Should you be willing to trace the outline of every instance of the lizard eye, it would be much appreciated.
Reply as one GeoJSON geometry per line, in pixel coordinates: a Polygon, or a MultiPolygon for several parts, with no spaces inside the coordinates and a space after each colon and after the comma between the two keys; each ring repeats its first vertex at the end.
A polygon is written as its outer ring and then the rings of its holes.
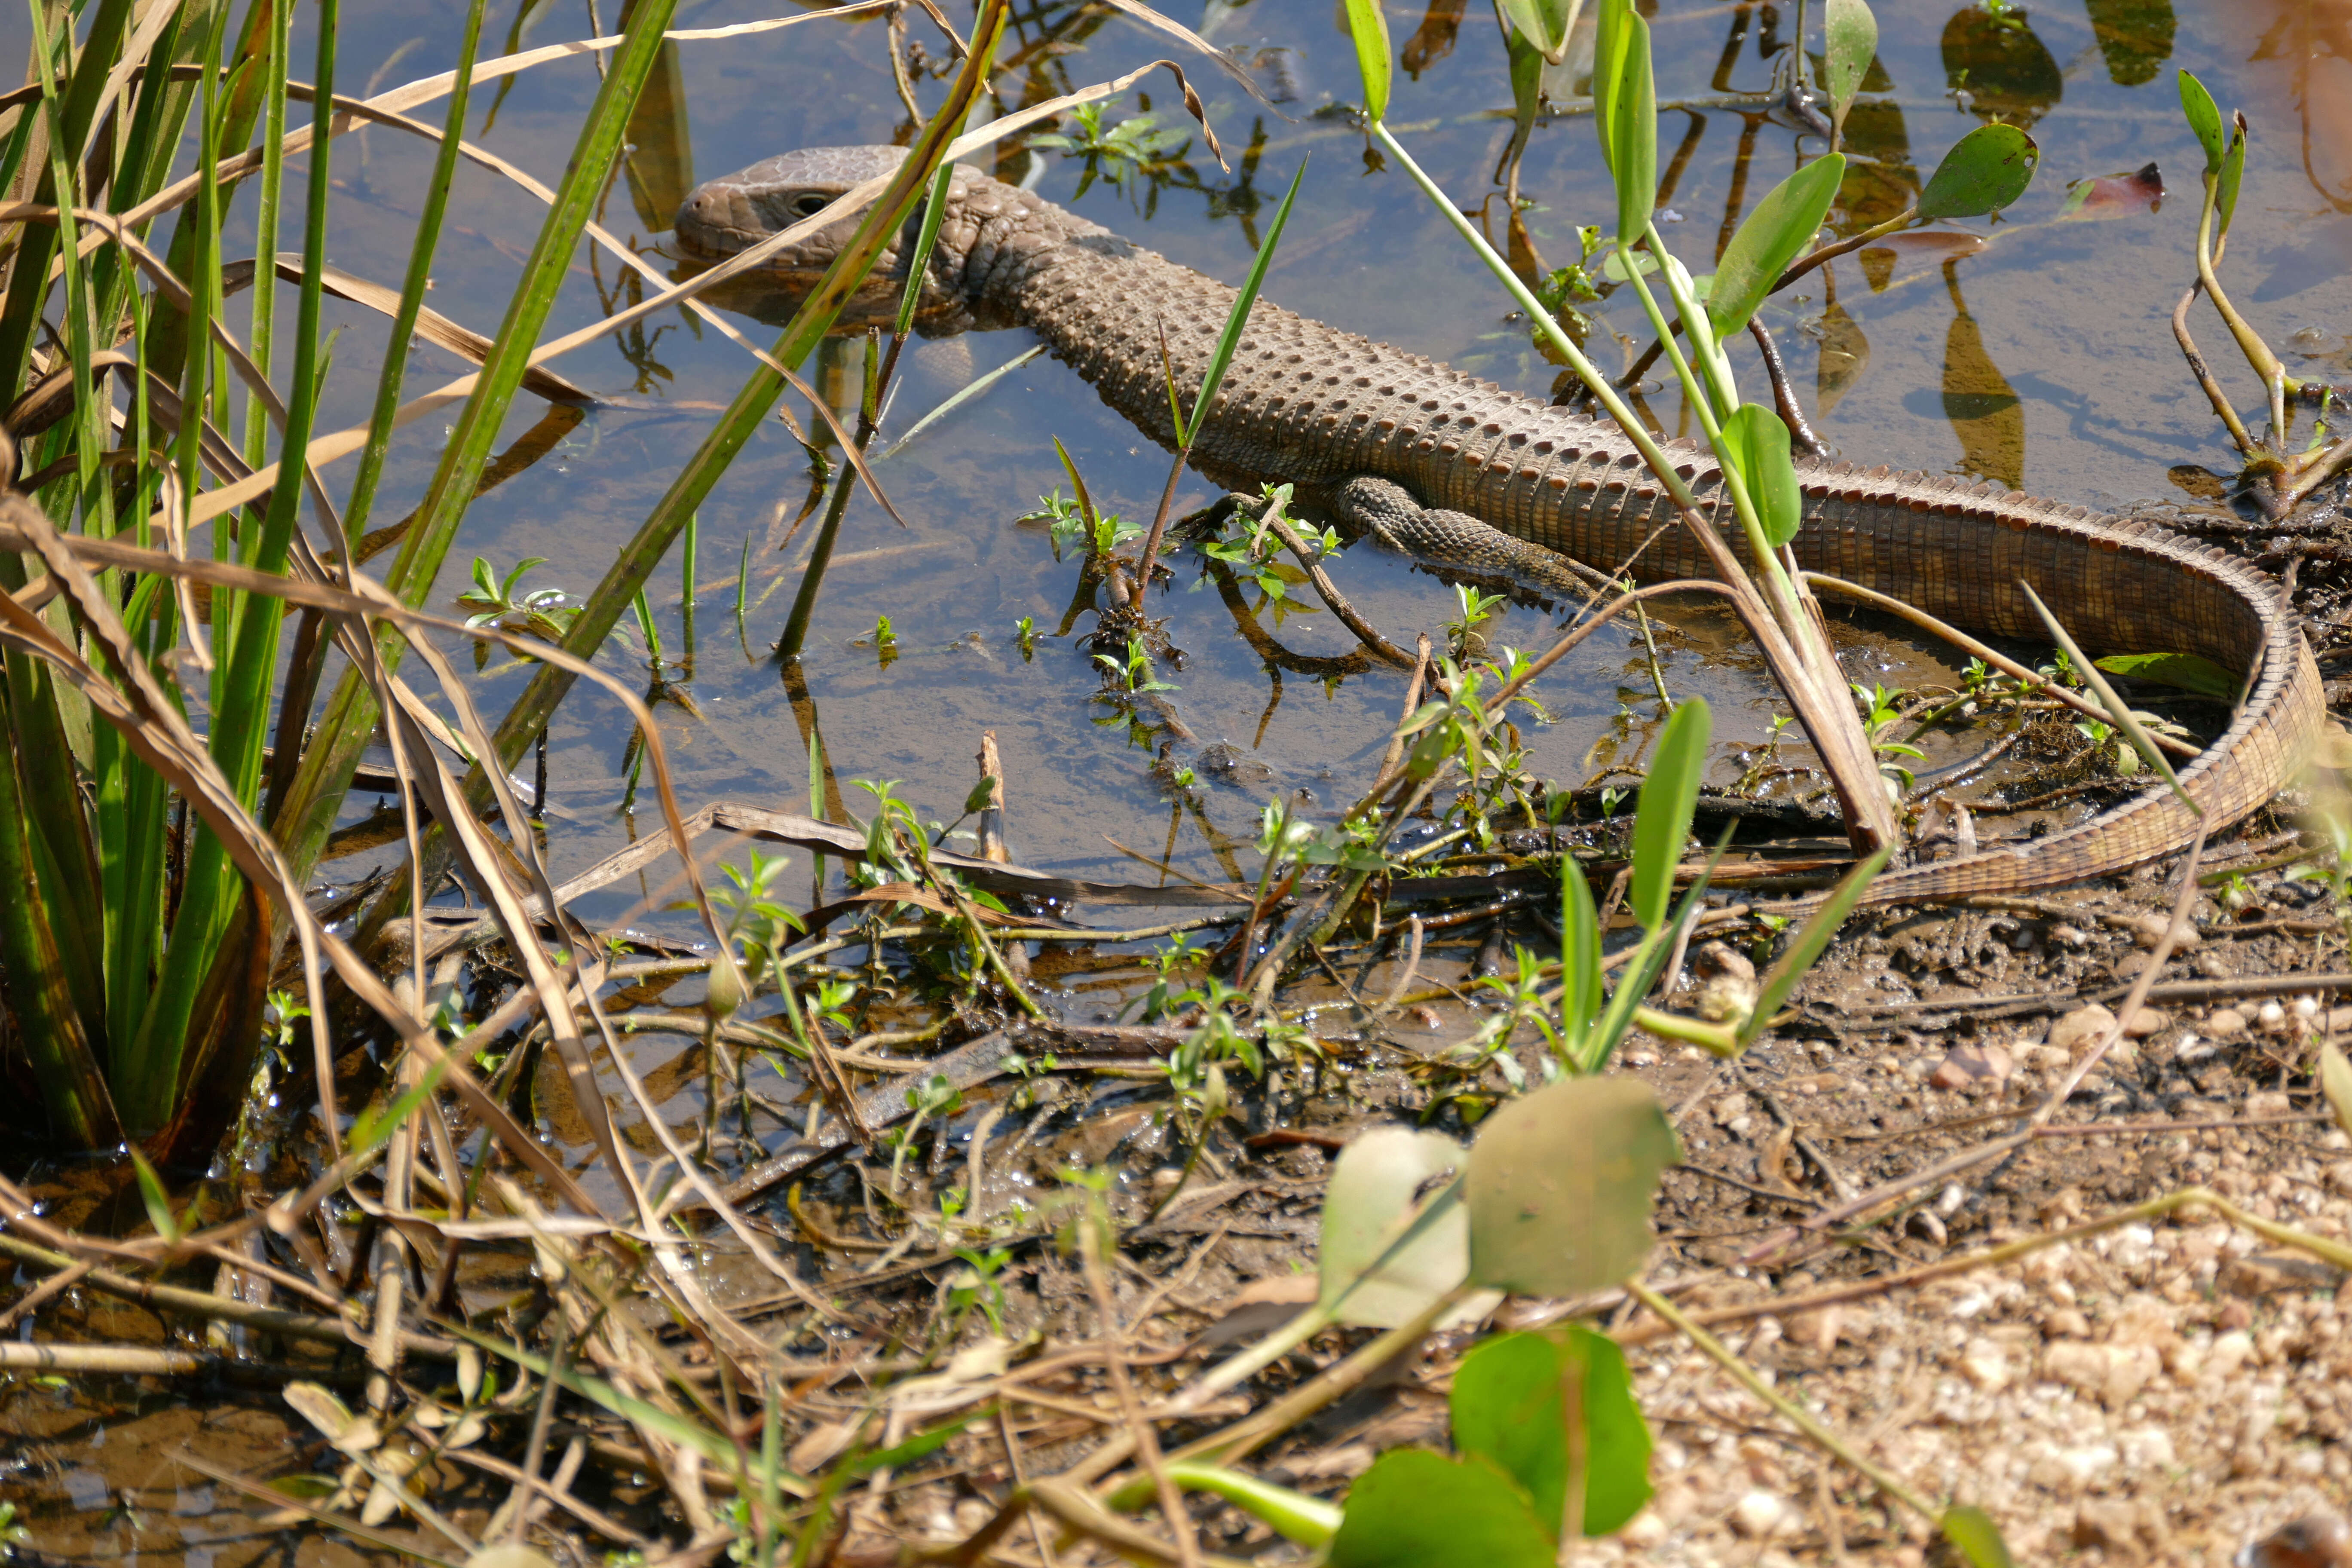
{"type": "Polygon", "coordinates": [[[814,216],[829,205],[830,198],[821,194],[811,192],[796,196],[791,205],[791,209],[795,217],[803,218],[814,216]]]}

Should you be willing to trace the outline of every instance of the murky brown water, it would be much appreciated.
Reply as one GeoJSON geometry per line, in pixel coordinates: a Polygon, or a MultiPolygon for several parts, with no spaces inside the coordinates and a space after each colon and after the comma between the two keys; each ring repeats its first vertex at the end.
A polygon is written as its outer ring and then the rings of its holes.
{"type": "MultiPolygon", "coordinates": [[[[2174,349],[2166,318],[2191,272],[2198,152],[2179,111],[2171,69],[2185,63],[2252,119],[2256,142],[2226,276],[2263,331],[2345,370],[2352,324],[2352,85],[2346,16],[2302,2],[2084,0],[1998,16],[1949,0],[1885,0],[1879,97],[1850,122],[1850,147],[1879,162],[1847,185],[1846,231],[1894,212],[1948,145],[1994,109],[2031,121],[2044,151],[2038,185],[1975,249],[1912,242],[1851,259],[1766,313],[1824,435],[1846,458],[1984,477],[2078,503],[2190,502],[2179,470],[2232,468],[2232,454],[2174,349]],[[2154,161],[2171,194],[2154,210],[2125,199],[2101,216],[2063,217],[2069,181],[2130,172],[2154,161]]],[[[805,453],[772,422],[703,508],[691,633],[674,557],[649,595],[663,644],[701,715],[665,710],[686,805],[727,797],[796,807],[809,799],[807,724],[820,728],[838,803],[849,779],[895,779],[929,816],[951,816],[969,788],[982,731],[995,731],[1010,773],[1015,857],[1076,875],[1148,880],[1107,838],[1157,853],[1173,832],[1176,869],[1219,878],[1266,799],[1303,788],[1328,807],[1368,783],[1400,698],[1401,677],[1381,671],[1331,683],[1269,671],[1188,563],[1156,605],[1185,658],[1164,675],[1190,739],[1139,737],[1097,700],[1097,676],[1059,626],[1079,576],[1020,515],[1063,480],[1051,440],[1065,442],[1104,506],[1148,519],[1167,464],[1069,372],[1041,359],[880,467],[910,531],[856,498],[794,692],[771,657],[813,529],[775,549],[810,489],[805,453]],[[1246,784],[1204,783],[1198,811],[1177,813],[1151,770],[1159,740],[1180,765],[1223,742],[1258,764],[1246,784]],[[748,541],[753,596],[740,638],[732,614],[735,566],[748,541]],[[899,639],[887,661],[867,639],[881,615],[899,639]],[[1025,657],[1013,629],[1026,616],[1042,634],[1025,657]]],[[[1397,174],[1365,172],[1360,135],[1312,111],[1356,91],[1352,56],[1326,0],[1216,0],[1177,16],[1255,60],[1279,58],[1295,123],[1265,113],[1209,68],[1193,73],[1228,147],[1252,150],[1246,172],[1221,173],[1201,145],[1159,185],[1097,184],[1076,205],[1176,258],[1230,279],[1246,270],[1261,212],[1311,149],[1314,160],[1266,292],[1289,307],[1526,387],[1553,381],[1482,271],[1397,174]]],[[[446,607],[471,559],[548,558],[529,581],[585,590],[633,531],[747,369],[740,352],[678,315],[575,354],[558,368],[628,405],[593,411],[550,456],[476,504],[443,586],[446,607]]],[[[889,140],[901,119],[878,21],[677,48],[674,121],[641,129],[639,182],[614,185],[604,221],[651,251],[685,185],[793,145],[889,140]]],[[[40,1444],[43,1493],[71,1500],[92,1551],[202,1562],[245,1531],[240,1502],[163,1482],[159,1452],[184,1440],[242,1467],[285,1437],[267,1402],[200,1413],[124,1384],[51,1390],[19,1382],[0,1402],[0,1432],[40,1444]]],[[[1672,174],[1670,240],[1702,270],[1748,204],[1796,163],[1797,128],[1728,98],[1769,89],[1796,10],[1663,0],[1656,18],[1660,81],[1672,174]]],[[[1483,12],[1450,51],[1417,13],[1392,6],[1391,28],[1423,68],[1399,82],[1391,122],[1465,205],[1482,196],[1508,134],[1508,87],[1483,12]]],[[[1535,773],[1573,784],[1639,742],[1659,705],[1632,632],[1602,637],[1539,684],[1554,723],[1523,728],[1535,773]]],[[[625,716],[596,691],[580,690],[554,726],[551,775],[558,871],[575,870],[623,843],[625,716]]],[[[488,174],[461,171],[432,302],[472,326],[493,326],[541,213],[488,174]]],[[[365,276],[397,280],[430,150],[378,129],[338,157],[335,261],[365,276]]],[[[1117,73],[1165,51],[1129,23],[1041,4],[1019,26],[1033,67],[1003,80],[1010,108],[1117,73]]],[[[549,178],[560,171],[597,79],[585,60],[533,70],[473,114],[475,139],[549,178]]],[[[1573,228],[1612,214],[1588,122],[1564,116],[1537,129],[1524,168],[1535,241],[1553,266],[1574,259],[1573,228]]],[[[1659,626],[1668,689],[1707,696],[1727,744],[1759,737],[1780,704],[1716,619],[1695,614],[1659,626]]],[[[438,2],[349,7],[343,85],[385,87],[446,66],[461,9],[438,2]]],[[[1397,641],[1454,616],[1452,591],[1399,561],[1359,549],[1337,568],[1348,594],[1397,641]]],[[[1031,346],[1017,331],[927,346],[901,376],[885,444],[963,381],[1031,346]]],[[[383,332],[376,317],[329,301],[339,339],[327,418],[334,426],[364,419],[383,332]]],[[[553,325],[566,331],[635,296],[608,258],[584,253],[553,325]]],[[[430,473],[438,432],[425,427],[396,447],[379,520],[397,517],[430,473]]],[[[1919,649],[1872,641],[1873,678],[1907,685],[1940,678],[1919,649]]],[[[1341,653],[1349,641],[1318,612],[1272,628],[1301,655],[1341,653]]],[[[773,13],[747,0],[681,5],[679,26],[711,26],[773,13]]],[[[541,43],[591,30],[580,10],[543,8],[523,35],[541,43]]],[[[1514,608],[1494,636],[1524,646],[1547,641],[1549,617],[1514,608]]],[[[1044,153],[1038,189],[1069,201],[1081,163],[1044,153]]],[[[479,694],[492,712],[520,689],[517,673],[492,671],[479,694]]],[[[0,15],[0,58],[22,58],[22,20],[0,15]]],[[[500,6],[485,49],[512,47],[514,8],[500,6]]],[[[465,368],[425,347],[419,379],[465,368]]],[[[1634,308],[1603,307],[1604,327],[1634,331],[1634,308]]],[[[2225,337],[2203,316],[2198,328],[2218,363],[2225,337]]]]}

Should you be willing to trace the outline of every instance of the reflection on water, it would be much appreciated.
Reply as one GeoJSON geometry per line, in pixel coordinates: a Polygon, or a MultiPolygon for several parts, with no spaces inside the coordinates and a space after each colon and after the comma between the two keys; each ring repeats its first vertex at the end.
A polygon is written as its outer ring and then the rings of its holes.
{"type": "Polygon", "coordinates": [[[1997,9],[1979,5],[1968,5],[1952,14],[1942,33],[1941,50],[1948,87],[1966,94],[1969,106],[1981,119],[2031,127],[2063,99],[2064,84],[2058,64],[2032,29],[2027,11],[2004,1],[1997,9]]]}
{"type": "Polygon", "coordinates": [[[2112,83],[2120,87],[2135,87],[2152,81],[2172,53],[2176,25],[2171,0],[2084,0],[2112,83]]]}
{"type": "Polygon", "coordinates": [[[1946,336],[1942,374],[1942,407],[1961,446],[1960,471],[2012,489],[2022,488],[2025,459],[2026,425],[2022,404],[1987,351],[1981,333],[1960,292],[1958,260],[1947,262],[1942,269],[1954,313],[1946,336]]]}
{"type": "MultiPolygon", "coordinates": [[[[1256,809],[1307,789],[1326,811],[1352,798],[1376,765],[1402,691],[1318,614],[1282,616],[1189,557],[1150,612],[1168,620],[1161,707],[1109,714],[1082,637],[1095,586],[1021,517],[1066,479],[1052,442],[1066,444],[1102,510],[1149,521],[1167,462],[1066,370],[1045,359],[1022,367],[877,467],[909,531],[852,489],[803,662],[780,672],[772,655],[843,468],[831,427],[793,401],[705,504],[691,590],[675,555],[651,584],[635,646],[605,656],[658,698],[688,796],[856,807],[853,778],[896,779],[928,816],[953,816],[982,729],[995,730],[1019,802],[1017,854],[1079,875],[1135,876],[1102,839],[1131,844],[1198,876],[1247,875],[1256,809]],[[887,615],[898,639],[887,663],[873,633],[887,615]]],[[[2352,219],[2313,211],[2312,192],[2352,214],[2344,120],[2352,114],[2352,0],[2051,0],[2028,12],[1950,0],[1883,0],[1880,50],[1844,129],[1850,161],[1829,225],[1849,236],[1902,211],[1947,148],[1985,118],[2031,124],[2045,153],[2041,184],[1999,224],[1947,225],[1838,262],[1763,310],[1824,437],[1847,458],[1972,476],[2067,500],[2116,507],[2168,489],[2167,469],[2232,465],[2171,343],[2166,319],[2187,278],[2197,203],[2106,201],[2109,183],[2075,185],[2095,224],[2057,222],[2069,185],[2151,163],[2191,197],[2198,162],[2171,81],[2185,65],[2258,120],[2240,251],[2266,283],[2247,304],[2274,342],[2330,317],[2352,219]]],[[[1218,0],[1202,18],[1297,119],[1285,120],[1187,58],[1233,163],[1221,171],[1164,85],[1051,123],[986,155],[991,171],[1228,282],[1243,275],[1261,232],[1260,172],[1314,160],[1266,294],[1286,307],[1533,389],[1554,377],[1482,274],[1396,171],[1365,171],[1360,132],[1328,108],[1355,95],[1354,64],[1327,0],[1218,0]],[[1164,140],[1120,130],[1149,112],[1164,140]]],[[[599,576],[746,374],[740,352],[679,314],[648,320],[559,368],[616,402],[585,415],[522,413],[455,561],[548,559],[527,580],[582,591],[599,576]]],[[[604,216],[653,248],[685,188],[793,145],[903,140],[908,117],[886,17],[757,39],[673,46],[629,127],[630,155],[604,216]]],[[[1656,0],[1664,234],[1700,268],[1770,185],[1825,147],[1778,99],[1820,37],[1795,37],[1799,7],[1656,0]]],[[[1500,222],[1495,174],[1513,129],[1506,57],[1458,0],[1400,0],[1391,17],[1403,58],[1392,113],[1422,163],[1533,272],[1583,256],[1577,230],[1614,221],[1588,117],[1555,111],[1531,127],[1519,175],[1527,209],[1500,222]]],[[[1525,727],[1529,770],[1569,785],[1638,752],[1659,709],[1647,657],[1630,632],[1541,682],[1552,722],[1525,727]]],[[[992,110],[1036,103],[1170,51],[1100,5],[1039,0],[1015,16],[992,110]]],[[[585,690],[559,717],[549,763],[556,854],[584,863],[625,834],[629,725],[585,690]]],[[[509,189],[462,175],[433,302],[469,325],[490,326],[541,215],[509,189]]],[[[598,78],[586,59],[513,78],[470,116],[489,147],[544,173],[559,168],[598,78]]],[[[1706,695],[1729,735],[1754,742],[1781,704],[1728,635],[1661,618],[1658,673],[1672,696],[1706,695]]],[[[352,260],[402,256],[427,153],[377,137],[362,184],[337,194],[352,260]]],[[[929,343],[903,356],[877,452],[971,379],[1034,346],[1018,331],[929,343]]],[[[1358,547],[1335,570],[1358,608],[1406,644],[1459,614],[1447,587],[1400,561],[1358,547]]],[[[422,32],[399,77],[446,68],[444,31],[382,6],[346,18],[353,57],[378,59],[422,32]]],[[[1614,372],[1634,367],[1651,339],[1628,293],[1602,279],[1586,339],[1614,372]]],[[[845,421],[857,414],[868,350],[856,336],[827,343],[804,374],[845,421]]],[[[909,7],[898,61],[918,106],[935,104],[953,52],[909,7]]],[[[642,298],[642,282],[589,250],[563,309],[587,320],[642,298]]],[[[579,20],[558,6],[502,0],[488,36],[547,44],[579,20]]],[[[335,383],[363,419],[373,329],[355,321],[339,345],[335,383]]],[[[397,516],[434,458],[429,434],[395,450],[383,515],[397,516]]],[[[1488,637],[1525,648],[1550,640],[1552,617],[1510,605],[1488,637]]],[[[1683,430],[1680,401],[1645,367],[1641,384],[1660,426],[1683,430]]],[[[688,25],[722,26],[762,14],[752,0],[708,0],[688,25]]],[[[1575,58],[1543,77],[1555,110],[1575,107],[1575,58]]],[[[737,294],[724,307],[774,321],[778,301],[737,294]]],[[[482,679],[494,709],[520,677],[493,668],[482,679]]],[[[1205,483],[1184,481],[1179,510],[1209,499],[1205,483]]],[[[1765,390],[1745,343],[1742,388],[1765,390]]],[[[1872,680],[1937,679],[1924,664],[1872,680]]]]}

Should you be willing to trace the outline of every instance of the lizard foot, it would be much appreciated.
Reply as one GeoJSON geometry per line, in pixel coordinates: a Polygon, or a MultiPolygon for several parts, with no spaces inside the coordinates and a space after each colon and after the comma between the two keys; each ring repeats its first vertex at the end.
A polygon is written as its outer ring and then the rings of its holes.
{"type": "Polygon", "coordinates": [[[1332,507],[1341,521],[1394,549],[1440,566],[1523,582],[1552,595],[1572,601],[1616,588],[1612,578],[1567,556],[1506,533],[1472,516],[1445,509],[1423,509],[1403,487],[1385,479],[1361,476],[1343,481],[1332,491],[1332,507]]]}

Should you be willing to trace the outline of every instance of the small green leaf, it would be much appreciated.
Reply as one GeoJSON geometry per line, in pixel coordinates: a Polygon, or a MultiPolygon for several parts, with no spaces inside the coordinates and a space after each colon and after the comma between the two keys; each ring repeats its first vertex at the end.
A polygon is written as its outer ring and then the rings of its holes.
{"type": "Polygon", "coordinates": [[[2242,112],[2235,116],[2231,138],[2220,172],[2216,197],[2215,236],[2217,240],[2229,231],[2242,184],[2249,142],[2247,123],[2242,112]]]}
{"type": "Polygon", "coordinates": [[[136,1176],[143,1204],[156,1234],[167,1243],[177,1243],[182,1232],[171,1211],[167,1194],[154,1169],[135,1145],[126,1145],[136,1176]]]}
{"type": "Polygon", "coordinates": [[[2225,151],[2221,115],[2212,96],[2197,77],[2184,68],[2179,74],[2179,89],[2185,115],[2190,127],[2201,144],[2206,157],[2205,174],[2210,177],[2219,173],[2225,151]]]}
{"type": "Polygon", "coordinates": [[[1648,229],[1654,208],[1656,186],[1656,114],[1649,26],[1626,0],[1603,0],[1599,24],[1593,77],[1596,121],[1604,156],[1618,195],[1619,232],[1630,244],[1648,229]]]}
{"type": "Polygon", "coordinates": [[[1567,984],[1562,1001],[1564,1030],[1560,1048],[1572,1060],[1583,1059],[1587,1037],[1602,1003],[1601,953],[1596,909],[1589,881],[1572,856],[1562,856],[1562,966],[1567,984]]]}
{"type": "Polygon", "coordinates": [[[1355,47],[1363,87],[1363,106],[1368,119],[1376,124],[1384,119],[1391,90],[1392,52],[1381,0],[1344,0],[1347,19],[1355,47]]]}
{"type": "Polygon", "coordinates": [[[1503,13],[1517,33],[1555,67],[1565,62],[1569,32],[1579,6],[1579,0],[1498,0],[1503,13]]]}
{"type": "Polygon", "coordinates": [[[1232,306],[1182,435],[1182,446],[1190,450],[1231,363],[1307,167],[1304,157],[1274,216],[1247,276],[1232,306]]]}
{"type": "Polygon", "coordinates": [[[2340,1048],[2329,1043],[2322,1051],[2319,1078],[2328,1107],[2337,1124],[2348,1135],[2352,1135],[2352,1064],[2340,1048]]]}
{"type": "Polygon", "coordinates": [[[1754,1009],[1738,1034],[1742,1047],[1759,1037],[1786,1001],[1799,981],[1819,957],[1843,920],[1887,859],[1889,851],[1884,847],[1858,863],[1841,880],[1764,977],[1754,1009]]]}
{"type": "Polygon", "coordinates": [[[1554,1536],[1537,1519],[1527,1494],[1490,1462],[1481,1458],[1452,1459],[1426,1449],[1408,1447],[1386,1452],[1355,1482],[1328,1560],[1330,1568],[1552,1568],[1558,1551],[1554,1536]]]}
{"type": "Polygon", "coordinates": [[[1789,543],[1798,533],[1802,519],[1802,497],[1793,467],[1790,432],[1775,409],[1746,403],[1722,426],[1727,451],[1720,454],[1737,468],[1758,511],[1767,539],[1775,549],[1789,543]]]}
{"type": "Polygon", "coordinates": [[[1641,791],[1633,839],[1633,865],[1630,906],[1644,930],[1654,931],[1664,924],[1671,903],[1675,870],[1681,860],[1706,760],[1711,720],[1706,701],[1693,697],[1675,708],[1660,736],[1641,791]]]}
{"type": "Polygon", "coordinates": [[[2017,127],[1997,122],[1981,126],[1966,135],[1944,156],[1916,205],[1917,216],[1924,219],[1981,216],[2006,207],[2024,194],[2039,163],[2039,147],[2033,138],[2017,127]]]}
{"type": "Polygon", "coordinates": [[[430,1066],[418,1083],[410,1088],[377,1114],[365,1111],[356,1118],[349,1138],[349,1153],[354,1156],[364,1154],[387,1139],[414,1114],[420,1104],[437,1089],[456,1058],[446,1055],[430,1066]]]}
{"type": "Polygon", "coordinates": [[[1973,1568],[2012,1568],[2012,1561],[1996,1524],[1982,1510],[1970,1506],[1956,1506],[1948,1510],[1939,1522],[1944,1535],[1973,1568]]]}
{"type": "Polygon", "coordinates": [[[1878,33],[1876,21],[1865,0],[1829,0],[1826,15],[1826,57],[1824,79],[1832,104],[1832,119],[1840,129],[1863,80],[1875,57],[1878,33]]]}
{"type": "Polygon", "coordinates": [[[2109,673],[2169,685],[2181,689],[2227,700],[2235,698],[2240,685],[2238,679],[2214,662],[2195,655],[2174,653],[2110,655],[2096,661],[2097,667],[2109,673]]]}
{"type": "Polygon", "coordinates": [[[1468,1223],[1457,1190],[1436,1200],[1445,1206],[1423,1216],[1414,1201],[1425,1183],[1462,1163],[1466,1151],[1443,1133],[1384,1126],[1360,1134],[1342,1150],[1329,1177],[1321,1223],[1319,1304],[1348,1324],[1387,1328],[1399,1326],[1462,1281],[1467,1272],[1468,1223]],[[1424,1218],[1418,1235],[1404,1240],[1403,1233],[1424,1218]]]}
{"type": "Polygon", "coordinates": [[[1470,1155],[1465,1186],[1471,1223],[1471,1279],[1481,1287],[1533,1295],[1570,1296],[1615,1285],[1642,1267],[1654,1241],[1649,1219],[1661,1170],[1679,1159],[1675,1134],[1649,1087],[1637,1078],[1613,1076],[1562,1079],[1505,1106],[1488,1118],[1470,1155]]]}
{"type": "Polygon", "coordinates": [[[1816,160],[1781,182],[1748,216],[1717,265],[1714,285],[1707,298],[1707,314],[1719,341],[1741,331],[1791,262],[1807,247],[1821,226],[1844,176],[1844,155],[1832,153],[1816,160]]]}
{"type": "Polygon", "coordinates": [[[1450,1395],[1454,1442],[1461,1453],[1486,1458],[1528,1490],[1537,1518],[1549,1525],[1562,1520],[1566,1506],[1570,1443],[1565,1388],[1578,1386],[1586,1468],[1581,1533],[1589,1537],[1614,1533],[1636,1514],[1649,1499],[1650,1435],[1633,1394],[1622,1353],[1614,1342],[1579,1325],[1563,1330],[1505,1335],[1475,1348],[1456,1371],[1450,1395]]]}

